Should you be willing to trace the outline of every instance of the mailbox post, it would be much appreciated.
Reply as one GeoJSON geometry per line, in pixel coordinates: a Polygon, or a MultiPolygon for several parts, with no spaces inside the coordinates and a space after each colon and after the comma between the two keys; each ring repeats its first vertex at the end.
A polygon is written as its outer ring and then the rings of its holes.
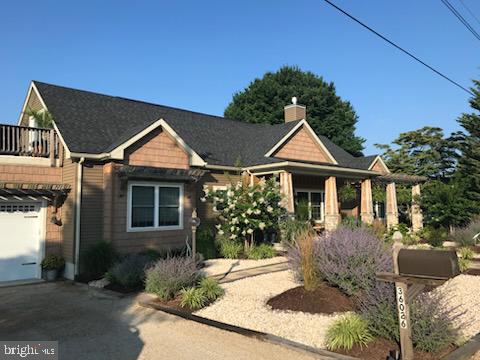
{"type": "Polygon", "coordinates": [[[196,259],[196,232],[197,228],[200,224],[200,219],[198,218],[196,209],[194,208],[192,212],[192,217],[190,221],[191,225],[192,237],[192,256],[195,261],[196,259]]]}
{"type": "Polygon", "coordinates": [[[426,285],[439,286],[449,279],[459,275],[458,259],[455,251],[428,250],[410,249],[403,249],[401,233],[397,231],[394,235],[393,256],[394,273],[377,273],[377,279],[381,281],[391,282],[395,283],[395,288],[399,322],[401,355],[402,360],[413,360],[413,348],[409,306],[415,298],[422,292],[426,285]]]}

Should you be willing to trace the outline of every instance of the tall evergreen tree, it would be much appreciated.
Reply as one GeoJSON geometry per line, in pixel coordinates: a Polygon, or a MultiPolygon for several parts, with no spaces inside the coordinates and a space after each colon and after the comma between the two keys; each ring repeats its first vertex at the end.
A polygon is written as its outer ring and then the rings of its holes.
{"type": "Polygon", "coordinates": [[[425,127],[409,132],[401,133],[398,138],[393,141],[393,145],[375,144],[376,146],[384,151],[383,157],[391,171],[404,173],[412,175],[426,176],[430,178],[446,178],[454,172],[456,163],[455,159],[456,153],[456,143],[453,138],[445,138],[442,129],[437,127],[425,127]]]}
{"type": "Polygon", "coordinates": [[[311,72],[305,72],[297,67],[285,66],[274,73],[268,72],[260,79],[256,79],[244,90],[235,94],[231,102],[224,111],[225,117],[254,123],[261,123],[278,124],[284,122],[283,110],[284,106],[289,104],[293,96],[297,97],[299,103],[307,106],[307,120],[316,133],[327,136],[328,138],[354,155],[361,155],[363,148],[364,139],[355,135],[355,128],[358,118],[351,104],[347,101],[342,100],[336,93],[334,84],[325,82],[322,78],[311,72]]]}
{"type": "Polygon", "coordinates": [[[459,124],[463,127],[464,131],[457,133],[459,141],[461,153],[458,163],[458,172],[459,176],[465,184],[466,190],[465,196],[476,203],[480,209],[480,80],[474,80],[474,87],[471,89],[474,95],[469,102],[474,112],[462,114],[458,120],[459,124]]]}

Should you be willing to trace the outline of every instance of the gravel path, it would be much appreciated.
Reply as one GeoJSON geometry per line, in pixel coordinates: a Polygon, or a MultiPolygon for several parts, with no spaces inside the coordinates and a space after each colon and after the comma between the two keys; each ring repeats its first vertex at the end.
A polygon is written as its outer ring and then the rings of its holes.
{"type": "Polygon", "coordinates": [[[451,312],[455,317],[454,324],[460,328],[461,335],[467,340],[480,332],[480,276],[466,275],[459,275],[431,292],[441,295],[441,302],[443,307],[451,312]]]}
{"type": "Polygon", "coordinates": [[[230,271],[230,272],[242,270],[258,267],[274,264],[285,262],[287,262],[287,258],[280,256],[274,258],[259,260],[237,259],[212,259],[205,261],[205,268],[201,269],[206,276],[212,276],[224,274],[230,271]]]}
{"type": "Polygon", "coordinates": [[[298,312],[272,310],[266,303],[268,299],[300,284],[294,280],[291,271],[282,271],[253,277],[221,285],[225,290],[225,295],[209,307],[199,310],[195,314],[200,316],[235,325],[280,336],[303,344],[319,348],[325,348],[324,340],[327,328],[339,315],[323,315],[298,312]]]}

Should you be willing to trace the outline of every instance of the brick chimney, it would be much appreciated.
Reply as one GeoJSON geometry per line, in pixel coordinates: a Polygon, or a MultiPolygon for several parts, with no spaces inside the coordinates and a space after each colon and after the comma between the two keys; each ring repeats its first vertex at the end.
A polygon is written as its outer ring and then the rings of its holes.
{"type": "Polygon", "coordinates": [[[300,105],[297,104],[297,99],[296,97],[292,97],[292,104],[284,107],[284,116],[286,124],[287,122],[299,120],[306,119],[306,106],[300,105]]]}

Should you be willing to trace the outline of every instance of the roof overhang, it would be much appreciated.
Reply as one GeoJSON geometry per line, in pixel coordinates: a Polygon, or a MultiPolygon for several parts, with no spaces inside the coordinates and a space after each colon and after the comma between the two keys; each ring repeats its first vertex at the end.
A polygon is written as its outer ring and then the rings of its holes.
{"type": "Polygon", "coordinates": [[[275,163],[245,167],[244,170],[247,170],[255,174],[260,173],[265,174],[288,170],[295,172],[300,172],[320,175],[333,176],[354,177],[363,178],[380,176],[381,174],[375,171],[341,167],[337,166],[304,163],[293,161],[284,161],[275,163]]]}
{"type": "Polygon", "coordinates": [[[301,127],[305,127],[314,140],[320,147],[324,151],[327,156],[332,162],[333,164],[337,165],[338,163],[333,156],[328,150],[321,140],[318,137],[311,127],[305,119],[303,119],[298,123],[278,142],[263,156],[267,157],[271,157],[281,146],[287,142],[289,138],[295,134],[301,127]]]}
{"type": "Polygon", "coordinates": [[[129,180],[133,179],[142,180],[162,180],[173,181],[196,182],[208,171],[200,169],[185,169],[163,168],[159,168],[140,166],[131,166],[127,165],[120,168],[116,171],[120,179],[129,180]]]}
{"type": "Polygon", "coordinates": [[[57,198],[66,196],[70,191],[70,186],[65,184],[58,184],[22,183],[2,183],[0,186],[0,200],[7,201],[13,199],[21,201],[26,200],[38,200],[43,199],[51,201],[57,199],[57,198]]]}
{"type": "Polygon", "coordinates": [[[373,160],[368,169],[368,170],[372,170],[376,163],[379,162],[383,168],[384,168],[386,173],[391,173],[391,172],[380,155],[377,155],[375,159],[373,160]]]}

